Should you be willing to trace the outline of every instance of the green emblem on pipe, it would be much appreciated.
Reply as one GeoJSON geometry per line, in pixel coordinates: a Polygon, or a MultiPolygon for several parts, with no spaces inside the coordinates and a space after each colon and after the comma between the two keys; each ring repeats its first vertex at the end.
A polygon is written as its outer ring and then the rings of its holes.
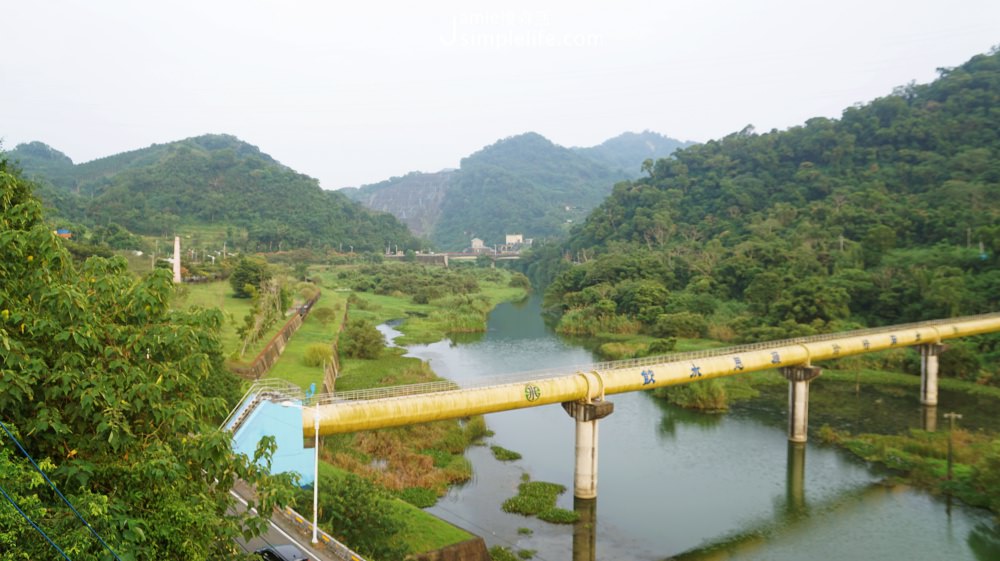
{"type": "Polygon", "coordinates": [[[529,384],[525,386],[524,393],[527,401],[531,402],[535,401],[539,399],[541,395],[541,391],[538,386],[529,384]]]}

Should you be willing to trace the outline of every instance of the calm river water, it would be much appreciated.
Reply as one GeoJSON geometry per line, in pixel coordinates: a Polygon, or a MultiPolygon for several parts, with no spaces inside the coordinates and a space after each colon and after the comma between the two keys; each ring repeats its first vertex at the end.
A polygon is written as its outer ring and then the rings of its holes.
{"type": "MultiPolygon", "coordinates": [[[[535,560],[753,560],[904,559],[908,561],[971,560],[1000,560],[1000,537],[988,513],[956,504],[949,507],[944,500],[913,489],[880,485],[884,474],[839,450],[814,443],[795,448],[787,443],[783,395],[757,400],[726,415],[706,415],[673,407],[642,392],[610,396],[615,412],[599,423],[598,500],[578,503],[584,521],[575,525],[556,525],[502,511],[499,504],[514,495],[524,472],[534,480],[557,482],[568,487],[558,506],[573,509],[574,423],[558,404],[488,415],[486,421],[495,434],[488,442],[519,452],[524,458],[514,462],[495,461],[488,447],[473,447],[467,454],[475,470],[472,481],[453,490],[428,511],[484,537],[488,544],[535,551],[535,560]]],[[[487,333],[462,343],[448,341],[410,347],[408,354],[428,361],[439,375],[461,383],[470,379],[554,367],[569,367],[595,362],[590,352],[559,337],[544,325],[537,297],[524,302],[503,304],[490,314],[487,333]]],[[[860,414],[851,424],[851,430],[866,430],[866,420],[893,417],[902,425],[920,426],[920,409],[915,395],[883,394],[858,407],[879,407],[878,414],[860,414]]],[[[816,402],[809,407],[813,420],[821,415],[816,402]]],[[[391,336],[393,329],[382,325],[383,332],[391,336]]],[[[823,388],[814,382],[814,395],[823,388]]]]}

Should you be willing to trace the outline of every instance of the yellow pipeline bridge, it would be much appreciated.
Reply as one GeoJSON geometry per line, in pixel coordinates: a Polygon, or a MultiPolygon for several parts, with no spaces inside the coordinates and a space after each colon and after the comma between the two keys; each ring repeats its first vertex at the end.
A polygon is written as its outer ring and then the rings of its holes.
{"type": "Polygon", "coordinates": [[[814,362],[910,346],[941,344],[944,340],[1000,331],[1000,313],[991,314],[892,326],[686,353],[680,353],[640,359],[598,363],[577,368],[524,373],[504,378],[493,378],[476,387],[462,387],[450,382],[422,384],[318,395],[314,406],[303,410],[303,432],[308,438],[314,435],[314,414],[318,413],[320,436],[415,424],[558,403],[602,400],[607,395],[642,390],[783,367],[810,365],[814,362]]]}
{"type": "Polygon", "coordinates": [[[919,347],[921,358],[921,404],[936,407],[938,358],[944,340],[1000,331],[1000,313],[899,325],[710,350],[594,364],[564,369],[522,373],[500,378],[486,379],[463,388],[450,381],[318,395],[301,411],[304,437],[345,433],[415,424],[559,403],[576,422],[576,450],[574,496],[585,500],[597,497],[598,420],[613,413],[613,404],[605,399],[608,395],[680,384],[777,368],[789,380],[789,442],[804,443],[807,439],[809,382],[821,373],[814,362],[904,347],[919,347]]]}

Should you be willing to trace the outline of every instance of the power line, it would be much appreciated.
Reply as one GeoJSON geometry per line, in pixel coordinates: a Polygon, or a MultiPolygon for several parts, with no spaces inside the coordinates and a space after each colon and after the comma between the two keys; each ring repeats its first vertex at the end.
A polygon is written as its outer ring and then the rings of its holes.
{"type": "Polygon", "coordinates": [[[0,420],[0,427],[15,443],[22,453],[42,476],[49,485],[72,511],[77,517],[90,531],[94,535],[104,548],[108,550],[114,557],[118,561],[122,561],[115,551],[111,548],[89,523],[84,518],[41,469],[34,460],[17,439],[8,429],[4,423],[0,420]]]}
{"type": "Polygon", "coordinates": [[[48,542],[48,543],[60,553],[65,560],[72,561],[63,550],[33,521],[20,507],[12,497],[10,497],[4,488],[0,485],[0,493],[12,504],[19,514],[33,526],[35,530],[41,534],[48,542]]]}

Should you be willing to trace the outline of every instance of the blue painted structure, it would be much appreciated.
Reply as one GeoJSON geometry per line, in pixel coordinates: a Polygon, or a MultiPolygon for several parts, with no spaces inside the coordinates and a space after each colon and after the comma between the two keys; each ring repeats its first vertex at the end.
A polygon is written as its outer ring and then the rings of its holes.
{"type": "MultiPolygon", "coordinates": [[[[236,452],[245,454],[252,458],[260,439],[266,436],[273,436],[278,447],[272,459],[271,473],[295,472],[300,476],[299,484],[305,486],[313,484],[314,464],[314,451],[304,447],[301,401],[294,401],[295,405],[285,405],[262,399],[253,409],[233,434],[233,447],[236,452]]],[[[240,408],[249,407],[254,396],[251,396],[240,408]]]]}

